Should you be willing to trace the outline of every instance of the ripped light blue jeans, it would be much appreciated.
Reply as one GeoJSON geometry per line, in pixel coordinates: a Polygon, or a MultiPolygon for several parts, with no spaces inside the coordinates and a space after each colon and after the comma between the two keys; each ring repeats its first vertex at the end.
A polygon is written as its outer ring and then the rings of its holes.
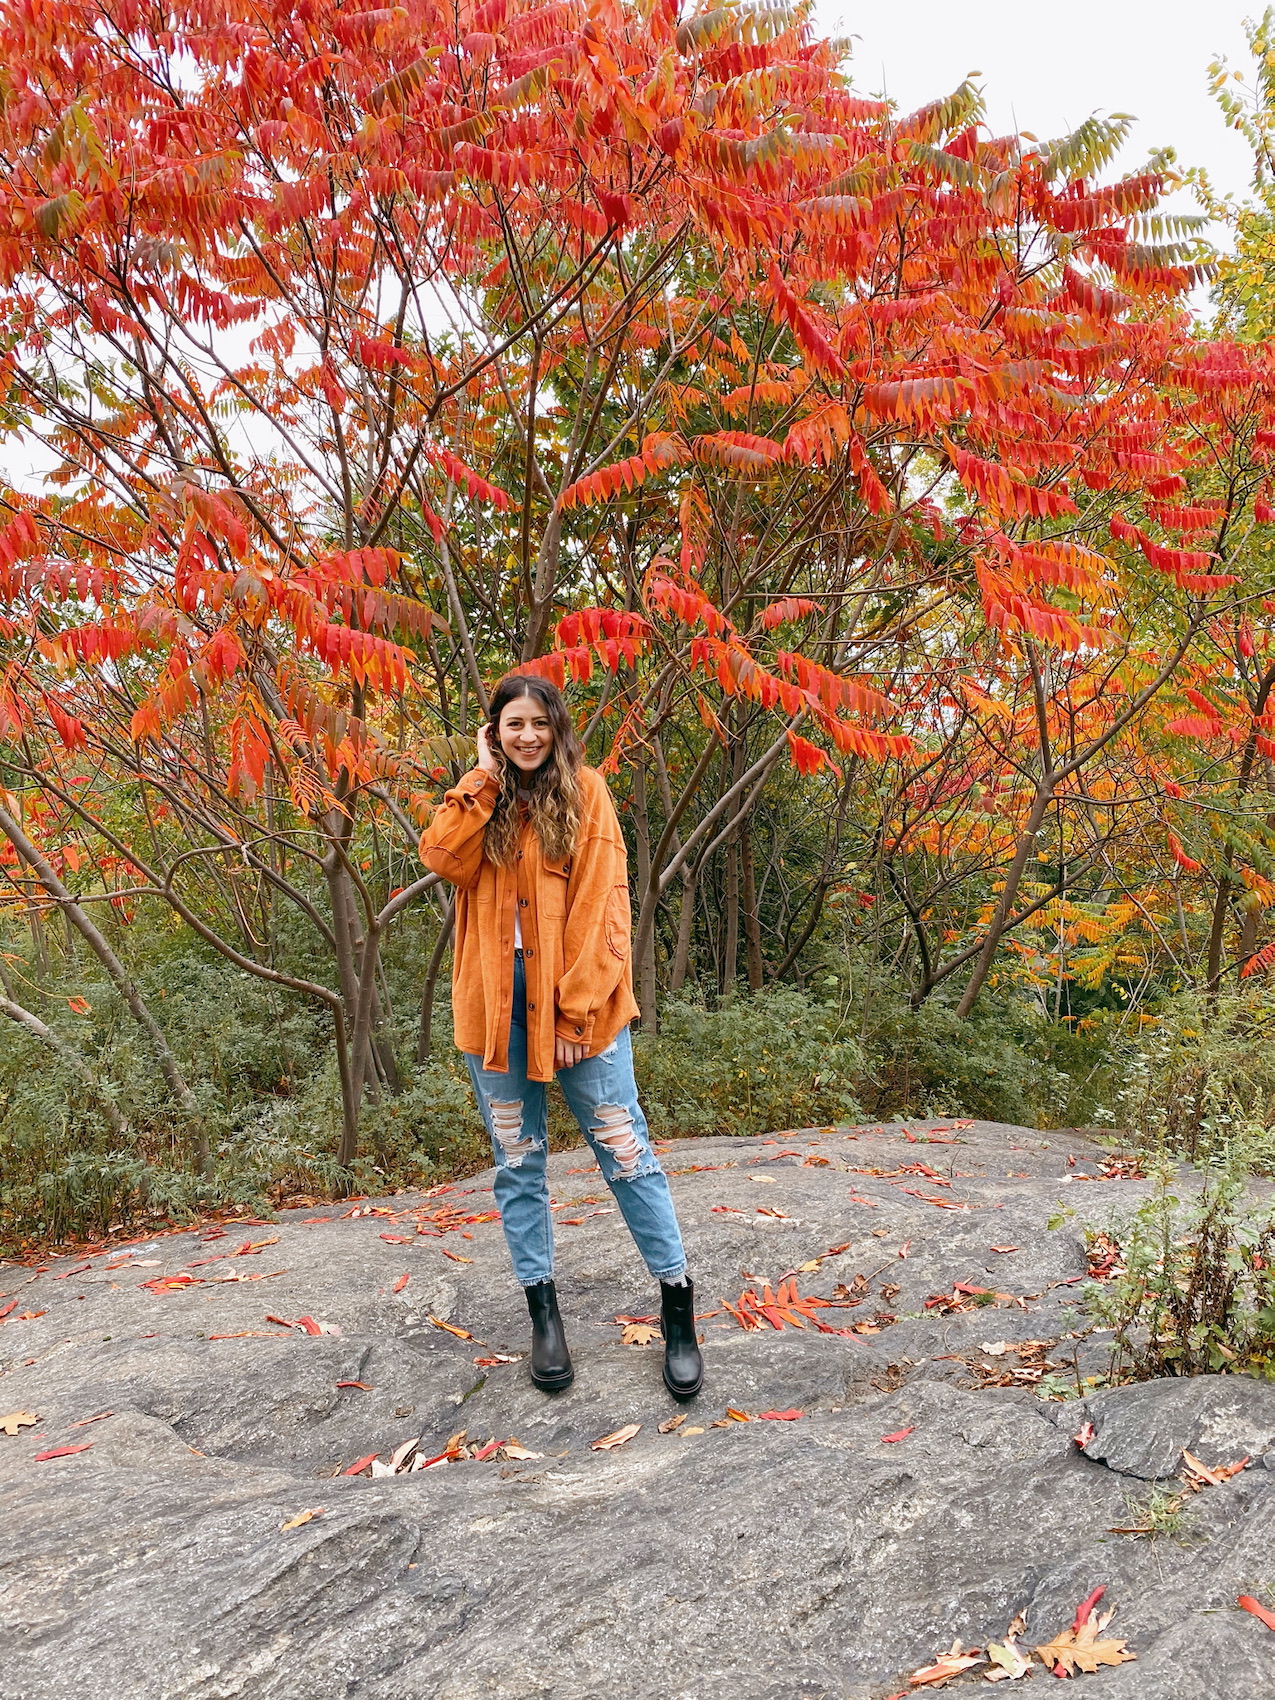
{"type": "MultiPolygon", "coordinates": [[[[651,1276],[670,1281],[684,1272],[686,1260],[667,1179],[650,1144],[647,1124],[636,1095],[629,1030],[626,1026],[603,1053],[556,1072],[567,1103],[588,1142],[651,1276]]],[[[477,1056],[465,1056],[496,1159],[495,1197],[517,1279],[525,1288],[553,1278],[553,1227],[547,1179],[547,1084],[527,1079],[526,989],[522,957],[517,953],[507,1073],[486,1071],[477,1056]]]]}

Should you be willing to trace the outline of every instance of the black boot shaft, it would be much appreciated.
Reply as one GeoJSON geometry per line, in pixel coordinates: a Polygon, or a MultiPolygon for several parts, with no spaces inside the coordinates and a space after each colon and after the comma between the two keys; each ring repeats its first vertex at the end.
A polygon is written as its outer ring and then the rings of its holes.
{"type": "Polygon", "coordinates": [[[524,1288],[532,1324],[532,1344],[530,1362],[531,1377],[536,1386],[547,1392],[561,1391],[572,1384],[574,1371],[557,1302],[555,1283],[551,1280],[524,1288]]]}
{"type": "Polygon", "coordinates": [[[668,1390],[679,1400],[691,1399],[700,1392],[703,1382],[703,1364],[698,1342],[694,1312],[694,1292],[692,1283],[688,1280],[679,1284],[661,1282],[661,1308],[665,1344],[664,1379],[668,1390]]]}

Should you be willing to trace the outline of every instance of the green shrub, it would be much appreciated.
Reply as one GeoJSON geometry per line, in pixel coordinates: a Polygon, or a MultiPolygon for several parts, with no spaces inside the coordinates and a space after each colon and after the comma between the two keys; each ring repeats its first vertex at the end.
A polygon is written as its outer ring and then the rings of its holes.
{"type": "Polygon", "coordinates": [[[1275,1219],[1270,1210],[1245,1204],[1242,1174],[1209,1168],[1202,1176],[1198,1193],[1183,1204],[1171,1189],[1172,1177],[1164,1170],[1136,1215],[1104,1236],[1118,1247],[1119,1255],[1109,1281],[1088,1283],[1082,1295],[1093,1326],[1114,1330],[1108,1379],[1112,1382],[1233,1371],[1275,1377],[1275,1219]]]}
{"type": "Polygon", "coordinates": [[[1181,1155],[1193,1161],[1209,1162],[1243,1144],[1246,1163],[1260,1173],[1275,1173],[1275,997],[1267,987],[1209,997],[1186,990],[1162,1001],[1150,1023],[1134,1039],[1114,1045],[1110,1067],[1113,1116],[1146,1149],[1181,1155]]]}
{"type": "Polygon", "coordinates": [[[714,1134],[740,1135],[857,1120],[863,1113],[853,1084],[866,1070],[862,1050],[845,1029],[836,1005],[821,1003],[793,989],[782,988],[734,998],[711,1010],[688,995],[670,998],[662,1008],[659,1037],[637,1036],[635,1069],[643,1106],[654,1135],[661,1138],[714,1134]]]}

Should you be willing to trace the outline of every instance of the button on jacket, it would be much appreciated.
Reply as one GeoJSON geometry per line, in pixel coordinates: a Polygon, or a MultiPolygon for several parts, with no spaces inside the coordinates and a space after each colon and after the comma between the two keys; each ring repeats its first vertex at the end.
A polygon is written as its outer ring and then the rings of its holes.
{"type": "Polygon", "coordinates": [[[578,770],[582,822],[575,850],[565,861],[547,859],[529,822],[524,825],[515,862],[499,868],[484,855],[483,833],[500,793],[496,777],[476,767],[448,792],[420,842],[422,861],[457,887],[452,1000],[456,1045],[490,1071],[507,1073],[516,913],[521,931],[527,990],[528,1079],[553,1080],[555,1036],[587,1047],[591,1056],[603,1051],[639,1012],[632,988],[631,917],[624,842],[606,781],[595,769],[578,770]]]}

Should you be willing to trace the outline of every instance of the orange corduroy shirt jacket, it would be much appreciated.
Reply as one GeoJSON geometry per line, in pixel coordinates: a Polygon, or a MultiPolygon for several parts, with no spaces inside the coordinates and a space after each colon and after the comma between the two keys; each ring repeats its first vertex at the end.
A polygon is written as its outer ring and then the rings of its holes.
{"type": "Polygon", "coordinates": [[[600,1053],[639,1012],[632,988],[631,917],[624,841],[606,781],[595,769],[579,769],[582,819],[573,855],[559,862],[545,858],[534,830],[526,823],[515,863],[499,868],[484,855],[483,834],[499,794],[497,779],[476,767],[449,790],[420,842],[422,861],[457,887],[452,998],[455,1041],[461,1051],[482,1057],[484,1069],[507,1073],[509,1028],[512,1014],[515,911],[520,921],[527,991],[528,1078],[545,1082],[554,1079],[554,1037],[586,1045],[591,1056],[600,1053]]]}

